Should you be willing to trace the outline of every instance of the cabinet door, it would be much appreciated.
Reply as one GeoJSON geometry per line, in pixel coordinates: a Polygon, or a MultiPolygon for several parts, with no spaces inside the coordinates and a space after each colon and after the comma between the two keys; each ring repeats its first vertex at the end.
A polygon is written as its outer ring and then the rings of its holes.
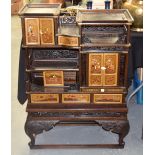
{"type": "Polygon", "coordinates": [[[104,76],[103,80],[104,78],[103,85],[106,86],[115,86],[117,85],[118,69],[118,53],[107,53],[105,54],[104,55],[104,65],[103,65],[105,68],[104,72],[104,76]]]}
{"type": "Polygon", "coordinates": [[[39,45],[40,43],[39,28],[39,19],[37,18],[25,18],[25,33],[26,41],[26,45],[39,45]]]}
{"type": "Polygon", "coordinates": [[[102,86],[102,71],[101,69],[103,61],[103,54],[99,54],[93,53],[94,54],[89,54],[89,81],[88,79],[89,83],[89,86],[102,86]]]}
{"type": "Polygon", "coordinates": [[[54,23],[53,18],[40,18],[40,30],[41,44],[44,45],[54,45],[55,40],[54,39],[54,23]]]}
{"type": "Polygon", "coordinates": [[[106,53],[102,54],[92,53],[94,54],[89,54],[89,86],[115,86],[117,85],[118,69],[118,53],[106,53]]]}

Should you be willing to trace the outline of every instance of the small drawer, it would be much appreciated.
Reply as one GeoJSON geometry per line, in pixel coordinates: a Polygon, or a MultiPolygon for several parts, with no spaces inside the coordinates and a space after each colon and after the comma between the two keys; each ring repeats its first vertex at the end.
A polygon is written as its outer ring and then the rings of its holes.
{"type": "Polygon", "coordinates": [[[59,103],[59,95],[57,94],[32,94],[30,95],[31,99],[31,103],[59,103]]]}
{"type": "Polygon", "coordinates": [[[44,86],[64,86],[64,78],[63,71],[44,71],[43,74],[44,86]]]}
{"type": "Polygon", "coordinates": [[[90,94],[62,94],[62,103],[71,103],[75,104],[82,103],[90,103],[90,94]]]}
{"type": "Polygon", "coordinates": [[[62,36],[58,36],[58,45],[72,46],[78,46],[78,37],[62,36]]]}
{"type": "Polygon", "coordinates": [[[122,99],[123,95],[121,94],[94,94],[94,104],[122,104],[122,99]]]}

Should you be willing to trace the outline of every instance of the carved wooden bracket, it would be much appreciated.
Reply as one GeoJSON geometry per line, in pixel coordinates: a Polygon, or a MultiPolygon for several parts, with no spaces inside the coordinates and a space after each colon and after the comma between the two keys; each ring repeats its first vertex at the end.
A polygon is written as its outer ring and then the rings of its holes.
{"type": "Polygon", "coordinates": [[[56,125],[57,124],[60,122],[56,120],[55,121],[51,120],[53,121],[49,120],[44,121],[42,120],[36,120],[28,118],[25,124],[25,131],[27,135],[28,135],[31,140],[29,143],[30,148],[35,145],[35,139],[36,135],[43,133],[43,131],[48,131],[54,128],[56,125]]]}
{"type": "Polygon", "coordinates": [[[128,120],[124,120],[114,121],[97,120],[96,122],[97,122],[99,126],[101,126],[104,130],[109,131],[110,131],[119,135],[119,145],[123,145],[124,147],[125,143],[123,140],[124,138],[128,133],[130,128],[128,120]]]}

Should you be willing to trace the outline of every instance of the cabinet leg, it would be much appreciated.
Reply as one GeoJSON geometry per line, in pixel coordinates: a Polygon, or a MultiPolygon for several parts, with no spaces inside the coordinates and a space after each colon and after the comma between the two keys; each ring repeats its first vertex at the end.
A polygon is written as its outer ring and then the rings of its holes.
{"type": "Polygon", "coordinates": [[[119,144],[120,146],[124,146],[125,144],[125,142],[123,140],[128,133],[129,132],[129,128],[130,128],[128,120],[124,120],[122,121],[96,121],[98,124],[99,125],[105,130],[108,131],[110,131],[119,135],[119,144]]]}
{"type": "Polygon", "coordinates": [[[31,141],[29,143],[30,148],[33,148],[31,147],[35,146],[35,139],[37,135],[43,133],[43,131],[48,131],[52,129],[58,122],[59,124],[59,121],[41,120],[36,120],[29,117],[28,117],[25,124],[25,131],[27,135],[30,139],[31,141]]]}
{"type": "MultiPolygon", "coordinates": [[[[119,136],[119,145],[125,145],[125,142],[122,140],[125,138],[129,131],[130,125],[129,127],[129,122],[128,121],[123,123],[122,122],[120,129],[118,130],[119,136]]],[[[117,133],[117,130],[116,131],[117,133]]]]}

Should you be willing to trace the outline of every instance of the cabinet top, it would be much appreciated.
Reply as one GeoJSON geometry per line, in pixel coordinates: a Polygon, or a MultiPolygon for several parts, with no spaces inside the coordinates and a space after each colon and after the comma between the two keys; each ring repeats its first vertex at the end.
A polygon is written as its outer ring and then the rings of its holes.
{"type": "Polygon", "coordinates": [[[61,4],[57,3],[59,4],[27,4],[20,10],[19,15],[19,16],[30,15],[37,15],[41,16],[50,15],[58,15],[60,14],[61,4]]]}
{"type": "Polygon", "coordinates": [[[127,9],[112,9],[110,10],[78,10],[78,11],[77,15],[76,20],[78,23],[84,25],[82,24],[91,23],[103,23],[108,22],[113,23],[117,22],[118,23],[131,23],[133,22],[133,18],[132,17],[127,9]]]}

